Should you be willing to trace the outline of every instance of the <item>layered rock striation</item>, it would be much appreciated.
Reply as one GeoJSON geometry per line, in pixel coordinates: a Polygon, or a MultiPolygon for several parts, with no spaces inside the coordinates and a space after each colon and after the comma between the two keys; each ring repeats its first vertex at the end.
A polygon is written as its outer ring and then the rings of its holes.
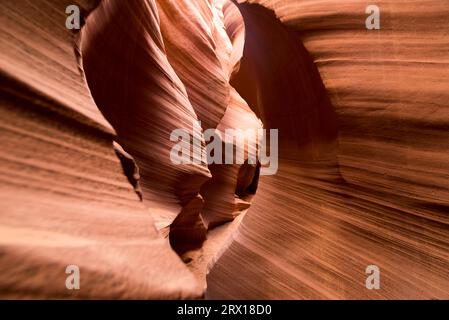
{"type": "Polygon", "coordinates": [[[73,1],[81,9],[82,29],[75,32],[65,29],[66,7],[73,2],[62,0],[0,2],[0,72],[1,80],[0,225],[0,296],[8,298],[94,298],[181,299],[186,298],[269,299],[358,299],[449,298],[449,240],[449,111],[449,47],[447,23],[449,10],[443,0],[400,2],[387,0],[376,3],[381,12],[380,30],[366,30],[365,1],[267,0],[131,0],[73,1]],[[223,140],[227,129],[278,129],[278,169],[275,175],[260,175],[263,165],[250,161],[249,153],[258,151],[255,136],[243,133],[247,146],[223,140]],[[218,145],[244,154],[243,163],[208,164],[207,129],[216,129],[218,145]],[[177,141],[171,136],[175,129],[185,129],[201,154],[192,153],[189,163],[175,164],[170,155],[177,141]],[[365,267],[376,264],[381,272],[381,290],[367,290],[365,267]],[[68,265],[78,265],[81,275],[81,290],[66,290],[66,271],[68,265]]]}

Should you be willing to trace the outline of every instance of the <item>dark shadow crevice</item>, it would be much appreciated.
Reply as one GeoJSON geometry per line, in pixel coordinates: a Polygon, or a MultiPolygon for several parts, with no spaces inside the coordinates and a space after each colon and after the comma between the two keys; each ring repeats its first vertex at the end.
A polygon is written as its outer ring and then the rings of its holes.
{"type": "Polygon", "coordinates": [[[247,102],[250,107],[262,121],[266,129],[279,129],[279,135],[280,147],[297,148],[301,150],[301,157],[328,157],[330,152],[334,151],[337,138],[337,118],[317,68],[302,42],[301,36],[299,31],[286,26],[275,16],[274,12],[259,5],[244,3],[239,4],[234,2],[239,9],[243,17],[245,28],[245,40],[243,56],[240,62],[240,68],[233,73],[231,80],[231,84],[247,102]]]}
{"type": "Polygon", "coordinates": [[[240,199],[247,200],[251,200],[256,193],[259,181],[260,171],[261,166],[259,162],[255,165],[248,164],[248,161],[244,161],[246,162],[240,167],[238,175],[235,193],[240,199]]]}

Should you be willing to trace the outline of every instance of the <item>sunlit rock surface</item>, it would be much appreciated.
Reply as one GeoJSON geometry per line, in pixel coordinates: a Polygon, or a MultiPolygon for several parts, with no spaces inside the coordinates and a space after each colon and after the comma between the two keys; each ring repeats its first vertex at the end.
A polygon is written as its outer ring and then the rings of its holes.
{"type": "Polygon", "coordinates": [[[0,115],[0,202],[0,296],[8,298],[201,298],[304,299],[449,298],[449,110],[449,9],[444,1],[380,1],[381,30],[366,30],[365,1],[229,0],[80,0],[0,1],[0,58],[1,94],[0,115]],[[201,158],[191,164],[175,165],[170,159],[172,129],[185,128],[201,141],[201,152],[207,151],[200,131],[193,130],[194,122],[201,121],[200,129],[279,129],[279,163],[276,175],[261,177],[259,164],[208,164],[201,158]],[[65,29],[66,7],[75,3],[81,7],[83,27],[78,33],[65,29]],[[381,271],[381,290],[365,289],[366,266],[377,265],[381,271]],[[67,265],[78,265],[81,272],[81,290],[66,290],[67,265]]]}
{"type": "Polygon", "coordinates": [[[278,175],[261,178],[255,201],[245,218],[234,243],[218,262],[209,277],[209,298],[449,298],[449,272],[449,196],[448,192],[449,116],[447,106],[449,99],[449,43],[447,22],[449,10],[444,1],[414,2],[383,1],[378,4],[381,10],[381,30],[366,31],[365,26],[365,3],[353,1],[276,1],[251,1],[274,11],[284,27],[269,12],[256,5],[240,4],[246,26],[246,41],[240,70],[232,83],[266,125],[280,127],[280,137],[287,131],[281,142],[288,141],[299,147],[282,149],[278,175]],[[305,54],[296,54],[289,59],[281,59],[295,50],[287,43],[300,43],[293,30],[297,30],[301,40],[318,69],[335,112],[338,135],[333,138],[337,148],[335,154],[322,134],[333,127],[331,112],[323,106],[323,101],[313,101],[315,93],[308,86],[319,83],[303,65],[313,68],[305,54]],[[366,290],[365,285],[365,268],[373,263],[381,269],[381,290],[366,290]],[[289,117],[280,118],[291,109],[293,103],[295,112],[289,117]]]}

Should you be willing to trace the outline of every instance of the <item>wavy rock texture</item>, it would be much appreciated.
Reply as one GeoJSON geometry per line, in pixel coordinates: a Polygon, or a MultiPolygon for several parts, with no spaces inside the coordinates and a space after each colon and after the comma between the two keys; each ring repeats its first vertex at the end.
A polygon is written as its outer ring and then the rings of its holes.
{"type": "MultiPolygon", "coordinates": [[[[188,132],[193,132],[193,122],[198,120],[194,110],[189,102],[185,88],[167,59],[163,39],[160,32],[158,11],[154,1],[103,1],[89,17],[82,32],[81,49],[84,69],[94,100],[117,132],[118,140],[125,150],[133,156],[140,170],[144,201],[156,219],[157,228],[167,232],[174,221],[171,229],[173,246],[181,238],[190,243],[190,247],[200,247],[205,237],[206,230],[202,225],[200,214],[202,199],[198,194],[200,186],[211,177],[206,164],[202,163],[187,165],[176,165],[170,162],[170,153],[173,143],[170,139],[171,132],[178,128],[188,128],[188,132]],[[189,233],[193,235],[189,241],[186,237],[189,233]],[[175,218],[181,214],[185,218],[175,218]]],[[[185,251],[184,247],[177,250],[185,251]]]]}
{"type": "Polygon", "coordinates": [[[157,7],[155,1],[103,1],[97,9],[90,15],[82,32],[81,51],[85,74],[95,101],[117,132],[118,140],[125,150],[134,157],[139,168],[144,202],[155,216],[157,228],[170,235],[170,243],[186,262],[192,259],[185,253],[202,247],[209,227],[231,221],[241,210],[242,203],[236,204],[235,193],[239,165],[214,167],[208,168],[204,163],[196,165],[175,165],[170,162],[170,151],[173,146],[170,136],[171,131],[177,128],[186,128],[192,132],[192,122],[199,120],[203,128],[260,128],[261,124],[237,93],[229,86],[230,64],[232,45],[226,33],[217,8],[206,2],[160,2],[157,7]],[[173,26],[173,21],[178,21],[179,25],[173,26]],[[213,179],[205,184],[212,174],[213,179]]]}
{"type": "MultiPolygon", "coordinates": [[[[210,168],[200,159],[193,165],[173,165],[169,153],[174,142],[169,139],[172,129],[183,128],[192,131],[193,122],[199,120],[204,128],[260,128],[262,124],[228,82],[234,63],[230,58],[235,51],[225,30],[221,2],[197,1],[170,2],[162,1],[79,1],[83,16],[83,30],[78,34],[72,34],[64,28],[66,1],[48,0],[37,6],[32,1],[2,4],[2,47],[1,66],[3,80],[2,119],[10,119],[2,125],[3,165],[2,202],[6,211],[2,216],[2,268],[5,272],[0,281],[1,294],[6,297],[161,298],[199,298],[204,292],[206,267],[228,243],[241,218],[229,227],[217,228],[206,241],[208,229],[231,221],[249,207],[250,197],[246,193],[257,177],[256,166],[230,165],[210,168]],[[82,272],[82,291],[70,291],[65,288],[65,266],[77,264],[82,272]],[[169,243],[193,271],[194,276],[170,248],[169,243]],[[30,16],[45,16],[40,21],[29,20],[30,16]],[[241,188],[240,197],[235,196],[236,188],[241,188]],[[55,278],[54,284],[47,283],[47,278],[55,278]]],[[[204,140],[199,147],[205,152],[204,140]]],[[[193,132],[201,140],[201,132],[193,132]]]]}
{"type": "MultiPolygon", "coordinates": [[[[11,298],[40,298],[44,297],[79,298],[196,298],[203,296],[203,288],[180,260],[156,229],[152,215],[140,201],[127,180],[112,147],[114,132],[91,99],[85,82],[79,72],[74,51],[74,38],[65,27],[65,8],[72,2],[66,1],[21,1],[1,3],[0,61],[2,85],[0,137],[2,148],[0,155],[0,195],[2,206],[0,217],[0,267],[0,296],[11,298]],[[72,264],[78,265],[81,272],[81,289],[73,291],[65,289],[66,267],[72,264]]],[[[92,8],[83,4],[79,3],[86,11],[92,8]]]]}
{"type": "Polygon", "coordinates": [[[173,1],[159,0],[158,4],[161,30],[168,59],[185,86],[189,100],[204,129],[211,128],[216,128],[228,105],[230,97],[227,71],[222,66],[222,60],[229,60],[227,56],[231,49],[229,39],[219,34],[220,26],[222,31],[226,35],[223,26],[219,25],[218,11],[207,1],[193,1],[189,0],[173,1]]]}
{"type": "Polygon", "coordinates": [[[298,152],[292,147],[280,151],[279,173],[275,176],[262,177],[254,204],[243,221],[236,240],[216,265],[209,277],[208,298],[449,298],[449,276],[448,175],[448,124],[449,78],[447,22],[449,11],[444,1],[417,1],[409,2],[381,1],[381,31],[366,31],[364,24],[366,3],[356,1],[262,1],[251,1],[274,11],[276,15],[258,5],[240,4],[246,30],[246,40],[241,67],[232,83],[268,127],[279,127],[282,140],[298,147],[298,152]],[[300,38],[319,71],[336,115],[338,136],[332,134],[335,125],[326,102],[317,100],[318,78],[313,76],[313,65],[298,43],[300,38]],[[381,290],[365,290],[365,267],[371,264],[379,266],[382,276],[381,290]],[[338,145],[335,153],[329,143],[333,137],[338,145]],[[292,108],[297,112],[284,117],[292,108]]]}
{"type": "Polygon", "coordinates": [[[1,83],[0,222],[0,296],[10,298],[203,298],[289,298],[296,299],[449,298],[449,183],[449,115],[446,106],[449,100],[449,31],[447,25],[449,9],[444,1],[380,1],[381,30],[365,30],[365,1],[269,0],[228,1],[222,0],[94,0],[74,1],[83,9],[83,29],[77,34],[65,29],[65,8],[74,0],[0,1],[0,69],[1,83]],[[216,128],[222,135],[225,129],[279,128],[279,168],[276,175],[259,177],[260,165],[209,165],[197,158],[196,164],[176,165],[170,162],[171,130],[184,127],[201,141],[200,150],[207,151],[200,131],[192,131],[194,121],[201,121],[201,129],[216,128]],[[65,288],[65,267],[75,263],[81,270],[81,290],[70,291],[65,288]],[[365,266],[375,264],[381,269],[381,290],[365,289],[365,266]]]}

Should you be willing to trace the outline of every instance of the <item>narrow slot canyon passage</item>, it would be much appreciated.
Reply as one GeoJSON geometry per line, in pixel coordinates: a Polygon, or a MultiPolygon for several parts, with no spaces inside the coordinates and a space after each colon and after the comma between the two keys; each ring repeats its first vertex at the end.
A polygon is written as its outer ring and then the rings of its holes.
{"type": "Polygon", "coordinates": [[[317,68],[302,43],[300,34],[281,23],[271,11],[258,5],[243,3],[238,5],[245,24],[245,44],[240,67],[230,81],[268,128],[279,128],[279,170],[275,176],[261,176],[256,199],[241,224],[234,241],[213,267],[207,278],[208,286],[206,298],[211,299],[351,299],[409,297],[421,296],[423,288],[427,295],[443,296],[448,281],[442,261],[438,257],[445,252],[438,244],[438,237],[432,240],[432,255],[423,247],[413,245],[422,235],[411,237],[408,231],[416,223],[447,235],[447,227],[430,220],[423,220],[413,215],[410,208],[399,205],[396,196],[377,192],[367,186],[363,187],[346,182],[340,173],[337,117],[328,97],[317,68]],[[366,265],[379,265],[383,275],[383,284],[390,290],[379,292],[364,290],[366,265]],[[440,279],[432,285],[422,279],[434,277],[440,279]],[[399,219],[403,228],[397,228],[399,210],[403,210],[399,219]]]}
{"type": "Polygon", "coordinates": [[[377,6],[351,0],[41,0],[0,1],[0,92],[0,202],[0,299],[88,299],[179,300],[181,318],[196,310],[210,311],[203,299],[449,299],[449,237],[449,29],[447,0],[381,1],[377,6]],[[201,307],[188,309],[190,303],[201,307]]]}

